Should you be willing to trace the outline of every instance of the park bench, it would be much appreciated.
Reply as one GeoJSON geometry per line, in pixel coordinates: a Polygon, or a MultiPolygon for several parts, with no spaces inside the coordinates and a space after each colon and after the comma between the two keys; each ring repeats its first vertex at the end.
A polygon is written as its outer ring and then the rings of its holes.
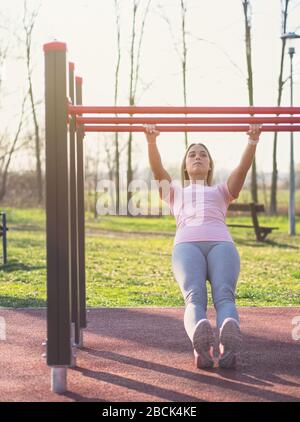
{"type": "Polygon", "coordinates": [[[253,228],[256,236],[256,241],[264,241],[269,233],[270,233],[274,230],[278,229],[278,227],[272,227],[260,226],[259,223],[257,213],[261,212],[265,212],[265,208],[263,204],[259,204],[252,202],[245,204],[234,203],[229,205],[228,211],[250,212],[251,214],[253,225],[233,224],[227,224],[228,227],[230,227],[253,228]]]}
{"type": "Polygon", "coordinates": [[[5,265],[7,262],[7,238],[6,233],[8,230],[7,226],[6,225],[6,213],[4,212],[0,212],[0,216],[2,221],[0,225],[0,239],[2,236],[3,254],[3,264],[5,265]]]}

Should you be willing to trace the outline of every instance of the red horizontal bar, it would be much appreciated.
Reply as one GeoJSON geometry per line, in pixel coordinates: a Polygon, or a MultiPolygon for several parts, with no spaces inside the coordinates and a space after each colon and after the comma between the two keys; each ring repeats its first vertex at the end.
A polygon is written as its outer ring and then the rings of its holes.
{"type": "Polygon", "coordinates": [[[241,124],[246,123],[250,124],[269,123],[290,123],[288,124],[296,123],[300,123],[300,117],[253,117],[247,117],[155,117],[84,117],[77,117],[77,123],[82,124],[241,124]]]}
{"type": "MultiPolygon", "coordinates": [[[[234,126],[229,126],[157,126],[157,130],[160,132],[247,132],[249,128],[247,125],[242,126],[234,126]]],[[[99,126],[84,125],[84,131],[87,132],[145,132],[144,126],[111,126],[107,125],[99,126]]],[[[296,132],[300,131],[300,125],[289,125],[281,126],[271,125],[269,126],[263,126],[262,131],[265,132],[296,132]]]]}
{"type": "Polygon", "coordinates": [[[69,105],[69,114],[251,114],[292,114],[300,114],[300,107],[142,107],[120,106],[116,107],[98,106],[79,106],[69,105]]]}

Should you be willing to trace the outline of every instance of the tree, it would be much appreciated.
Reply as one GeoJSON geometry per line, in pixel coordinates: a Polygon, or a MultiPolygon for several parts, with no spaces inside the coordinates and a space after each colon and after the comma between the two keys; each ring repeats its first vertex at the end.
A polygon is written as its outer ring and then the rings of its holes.
{"type": "MultiPolygon", "coordinates": [[[[254,101],[253,77],[252,64],[252,59],[251,36],[251,15],[252,17],[251,8],[251,4],[250,0],[242,0],[243,9],[245,21],[245,36],[246,52],[246,56],[248,76],[247,82],[248,86],[249,105],[253,107],[254,101]]],[[[251,178],[251,194],[253,202],[258,202],[257,187],[256,162],[255,156],[252,163],[251,178]]]]}
{"type": "MultiPolygon", "coordinates": [[[[9,129],[3,126],[5,119],[1,119],[0,136],[0,176],[1,174],[0,183],[0,202],[5,197],[10,166],[14,154],[17,150],[22,148],[24,144],[17,146],[21,133],[24,121],[25,109],[28,93],[26,92],[23,98],[21,109],[16,131],[13,136],[10,133],[9,129]]],[[[9,29],[6,24],[7,20],[4,15],[0,15],[1,28],[0,35],[0,101],[0,110],[2,105],[2,102],[6,96],[3,82],[4,80],[4,70],[6,62],[9,59],[8,54],[11,50],[11,44],[9,35],[9,29]]]]}
{"type": "MultiPolygon", "coordinates": [[[[119,76],[121,57],[120,33],[120,23],[119,4],[119,0],[115,0],[116,25],[117,45],[117,62],[115,72],[115,82],[114,101],[114,105],[117,106],[118,100],[119,76]]],[[[116,211],[119,215],[120,205],[120,163],[119,140],[119,134],[117,131],[115,134],[115,175],[116,197],[116,211]]]]}
{"type": "MultiPolygon", "coordinates": [[[[5,38],[3,35],[3,39],[1,36],[0,41],[0,93],[2,87],[4,76],[4,67],[7,57],[9,49],[9,43],[7,40],[5,43],[5,38]]],[[[0,106],[1,108],[1,103],[2,95],[0,98],[0,106]]],[[[1,24],[3,19],[2,17],[1,17],[0,16],[1,24]]]]}
{"type": "MultiPolygon", "coordinates": [[[[136,102],[136,98],[137,88],[139,80],[140,58],[145,25],[151,2],[151,0],[148,0],[147,4],[144,11],[141,22],[141,26],[139,32],[137,29],[137,14],[140,6],[141,0],[133,0],[132,19],[131,36],[130,59],[130,70],[129,93],[129,105],[134,106],[136,102]],[[139,38],[135,39],[137,34],[139,34],[139,38]]],[[[131,199],[132,195],[129,189],[129,186],[133,179],[132,154],[132,141],[133,139],[132,134],[130,131],[127,146],[127,184],[128,204],[131,199]]]]}
{"type": "MultiPolygon", "coordinates": [[[[183,85],[183,89],[184,105],[186,108],[187,104],[187,52],[188,52],[187,48],[186,35],[187,37],[186,28],[186,18],[187,8],[186,1],[184,0],[180,0],[181,12],[181,25],[182,29],[181,33],[182,37],[182,54],[181,63],[182,69],[183,85]]],[[[185,137],[185,148],[189,147],[188,146],[188,133],[186,132],[184,133],[185,137]]]]}
{"type": "Polygon", "coordinates": [[[99,195],[98,194],[98,183],[103,174],[102,169],[102,164],[104,164],[104,159],[101,160],[101,141],[96,138],[95,143],[91,149],[87,143],[85,153],[85,158],[84,162],[85,166],[85,190],[87,191],[85,209],[90,212],[93,212],[94,218],[97,219],[97,203],[99,195]],[[92,197],[92,200],[89,198],[92,197]]]}
{"type": "MultiPolygon", "coordinates": [[[[278,180],[277,159],[277,142],[278,134],[279,133],[275,132],[273,142],[273,151],[272,158],[273,162],[272,171],[271,192],[270,207],[270,214],[272,215],[277,214],[277,184],[278,180]]],[[[280,106],[281,104],[282,95],[284,82],[282,78],[283,78],[283,73],[284,63],[286,44],[286,39],[282,39],[281,57],[280,64],[280,68],[278,82],[278,89],[277,106],[280,106]]],[[[289,0],[281,0],[282,10],[282,33],[286,33],[288,13],[289,0]]]]}
{"type": "Polygon", "coordinates": [[[25,104],[27,100],[27,92],[23,99],[19,121],[16,132],[11,142],[10,143],[9,136],[5,133],[1,135],[0,142],[0,172],[1,176],[0,189],[0,201],[3,200],[6,193],[6,188],[8,176],[9,168],[13,155],[16,151],[17,144],[19,140],[24,120],[25,108],[25,104]]]}
{"type": "Polygon", "coordinates": [[[41,142],[40,131],[37,114],[36,105],[34,98],[33,88],[32,73],[32,64],[31,66],[32,58],[32,36],[37,17],[38,16],[39,8],[37,8],[31,11],[28,10],[27,1],[28,0],[24,0],[23,28],[25,35],[25,53],[27,74],[28,88],[29,95],[32,113],[32,117],[34,126],[35,157],[36,159],[36,172],[38,203],[41,204],[43,199],[42,167],[41,162],[41,149],[42,147],[41,142]]]}
{"type": "MultiPolygon", "coordinates": [[[[188,61],[187,63],[188,55],[188,50],[187,35],[189,35],[186,29],[187,24],[186,20],[187,10],[187,0],[180,0],[181,25],[181,49],[178,48],[178,43],[173,33],[172,26],[169,18],[167,14],[163,9],[162,5],[159,4],[158,7],[159,13],[161,17],[167,24],[169,28],[170,33],[172,37],[174,48],[178,56],[180,62],[182,74],[183,90],[183,94],[184,106],[187,107],[187,77],[188,61]]],[[[185,145],[186,149],[188,145],[188,134],[187,132],[184,133],[185,145]]]]}

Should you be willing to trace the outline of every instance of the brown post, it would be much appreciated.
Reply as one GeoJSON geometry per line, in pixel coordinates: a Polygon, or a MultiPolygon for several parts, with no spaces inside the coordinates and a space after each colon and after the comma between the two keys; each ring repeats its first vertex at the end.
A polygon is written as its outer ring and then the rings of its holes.
{"type": "MultiPolygon", "coordinates": [[[[67,91],[66,44],[58,42],[53,42],[44,45],[45,59],[45,107],[46,129],[46,217],[47,239],[47,364],[56,367],[63,367],[71,365],[72,355],[70,336],[71,319],[70,308],[70,265],[69,232],[69,177],[68,154],[67,109],[67,91]]],[[[56,390],[55,384],[52,390],[57,391],[64,388],[60,385],[56,390]]]]}
{"type": "MultiPolygon", "coordinates": [[[[80,328],[87,328],[86,313],[86,288],[85,265],[85,217],[84,194],[84,155],[83,142],[84,134],[81,127],[77,127],[76,135],[77,151],[77,184],[78,206],[78,261],[79,265],[78,272],[79,278],[80,318],[80,328]]],[[[82,77],[76,77],[76,105],[82,105],[82,77]]]]}
{"type": "MultiPolygon", "coordinates": [[[[74,327],[74,338],[75,344],[80,344],[80,322],[79,299],[78,259],[78,213],[77,182],[77,150],[75,136],[75,116],[71,117],[69,126],[70,140],[70,214],[71,230],[70,234],[71,242],[71,299],[72,297],[71,306],[71,312],[72,324],[74,327]]],[[[70,101],[75,105],[74,78],[74,64],[69,62],[69,91],[70,101]]]]}

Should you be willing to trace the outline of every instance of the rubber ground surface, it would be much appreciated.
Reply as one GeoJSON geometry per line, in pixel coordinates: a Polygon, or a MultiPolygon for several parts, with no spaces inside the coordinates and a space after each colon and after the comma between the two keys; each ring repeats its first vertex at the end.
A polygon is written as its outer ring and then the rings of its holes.
{"type": "MultiPolygon", "coordinates": [[[[300,333],[300,329],[292,322],[294,317],[300,316],[300,308],[248,308],[240,307],[239,311],[243,336],[243,346],[240,361],[236,370],[228,370],[216,368],[205,370],[195,368],[191,343],[185,332],[183,324],[184,308],[112,308],[90,309],[88,313],[89,326],[84,332],[84,348],[77,353],[77,366],[73,369],[68,369],[68,391],[60,396],[50,391],[50,369],[41,355],[44,351],[42,344],[46,337],[46,309],[0,309],[1,322],[5,321],[6,329],[6,340],[0,340],[0,401],[106,401],[110,402],[125,401],[149,402],[158,401],[183,402],[208,401],[300,401],[300,342],[297,337],[300,333]]],[[[208,317],[215,328],[215,312],[210,307],[208,317]]]]}

